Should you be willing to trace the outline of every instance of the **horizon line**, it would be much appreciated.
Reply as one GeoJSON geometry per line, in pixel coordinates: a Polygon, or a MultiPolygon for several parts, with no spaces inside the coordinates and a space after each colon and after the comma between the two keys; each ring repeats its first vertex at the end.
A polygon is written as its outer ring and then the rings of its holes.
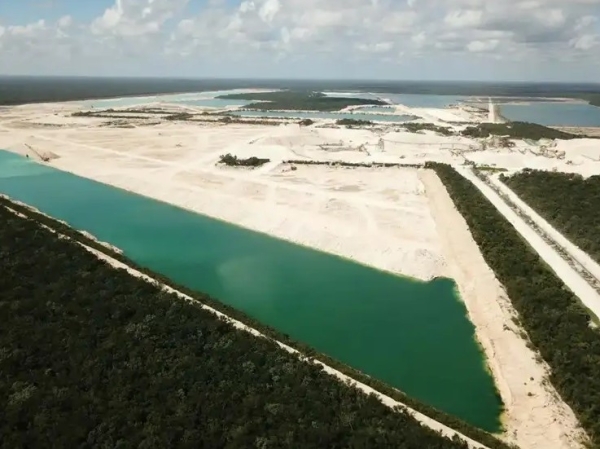
{"type": "Polygon", "coordinates": [[[411,79],[383,79],[375,78],[371,79],[365,78],[297,78],[275,77],[221,77],[211,76],[201,77],[153,76],[127,75],[44,75],[22,74],[0,74],[0,78],[9,78],[64,79],[134,79],[157,80],[200,81],[284,81],[307,82],[368,82],[391,83],[462,83],[509,84],[567,84],[596,85],[600,86],[600,82],[586,81],[554,81],[532,80],[504,80],[450,79],[446,80],[442,79],[421,80],[411,79]]]}

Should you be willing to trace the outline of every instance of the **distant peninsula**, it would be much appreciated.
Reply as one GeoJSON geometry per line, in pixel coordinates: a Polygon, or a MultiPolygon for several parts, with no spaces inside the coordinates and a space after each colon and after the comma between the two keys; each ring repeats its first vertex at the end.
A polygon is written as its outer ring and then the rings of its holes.
{"type": "Polygon", "coordinates": [[[319,92],[301,91],[276,91],[272,92],[255,92],[230,94],[218,96],[219,99],[255,101],[249,104],[244,108],[263,110],[286,110],[309,111],[338,111],[349,106],[374,105],[387,105],[388,103],[375,99],[369,99],[346,97],[329,97],[319,92]]]}

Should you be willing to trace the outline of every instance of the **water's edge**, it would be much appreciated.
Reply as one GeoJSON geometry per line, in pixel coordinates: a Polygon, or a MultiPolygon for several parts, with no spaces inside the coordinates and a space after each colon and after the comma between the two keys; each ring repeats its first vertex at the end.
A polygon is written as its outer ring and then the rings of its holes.
{"type": "MultiPolygon", "coordinates": [[[[164,276],[138,264],[113,248],[105,245],[89,233],[85,234],[71,227],[63,221],[50,216],[40,211],[36,208],[19,201],[14,201],[8,195],[0,194],[0,206],[10,208],[41,224],[45,225],[77,242],[88,246],[160,282],[169,287],[182,292],[200,303],[205,304],[226,315],[262,333],[271,340],[281,342],[300,352],[310,360],[317,360],[336,369],[355,380],[361,382],[433,419],[450,427],[492,448],[503,448],[507,446],[489,433],[474,426],[458,418],[412,398],[405,393],[382,382],[325,354],[317,352],[312,348],[302,343],[297,341],[269,326],[257,321],[243,312],[233,308],[203,293],[181,286],[164,276]]],[[[503,428],[493,434],[501,434],[503,428]]]]}

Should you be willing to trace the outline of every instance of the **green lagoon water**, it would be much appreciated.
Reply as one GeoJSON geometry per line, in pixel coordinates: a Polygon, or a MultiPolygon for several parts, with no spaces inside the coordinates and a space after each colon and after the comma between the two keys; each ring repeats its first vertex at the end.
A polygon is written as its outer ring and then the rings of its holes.
{"type": "Polygon", "coordinates": [[[285,242],[115,188],[50,168],[5,151],[0,151],[0,192],[27,203],[121,248],[128,257],[189,287],[205,292],[277,329],[375,377],[417,398],[489,431],[499,430],[500,403],[496,396],[492,377],[485,370],[482,355],[474,339],[474,327],[466,317],[466,309],[456,294],[454,282],[445,278],[425,283],[395,276],[336,257],[285,242]]]}

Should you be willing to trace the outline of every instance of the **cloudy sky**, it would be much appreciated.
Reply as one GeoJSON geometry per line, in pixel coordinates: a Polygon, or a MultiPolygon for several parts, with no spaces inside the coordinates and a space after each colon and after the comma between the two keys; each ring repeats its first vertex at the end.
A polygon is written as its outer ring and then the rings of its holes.
{"type": "Polygon", "coordinates": [[[243,0],[36,0],[0,0],[0,74],[165,76],[190,77],[340,78],[426,80],[600,81],[600,0],[243,0]]]}

